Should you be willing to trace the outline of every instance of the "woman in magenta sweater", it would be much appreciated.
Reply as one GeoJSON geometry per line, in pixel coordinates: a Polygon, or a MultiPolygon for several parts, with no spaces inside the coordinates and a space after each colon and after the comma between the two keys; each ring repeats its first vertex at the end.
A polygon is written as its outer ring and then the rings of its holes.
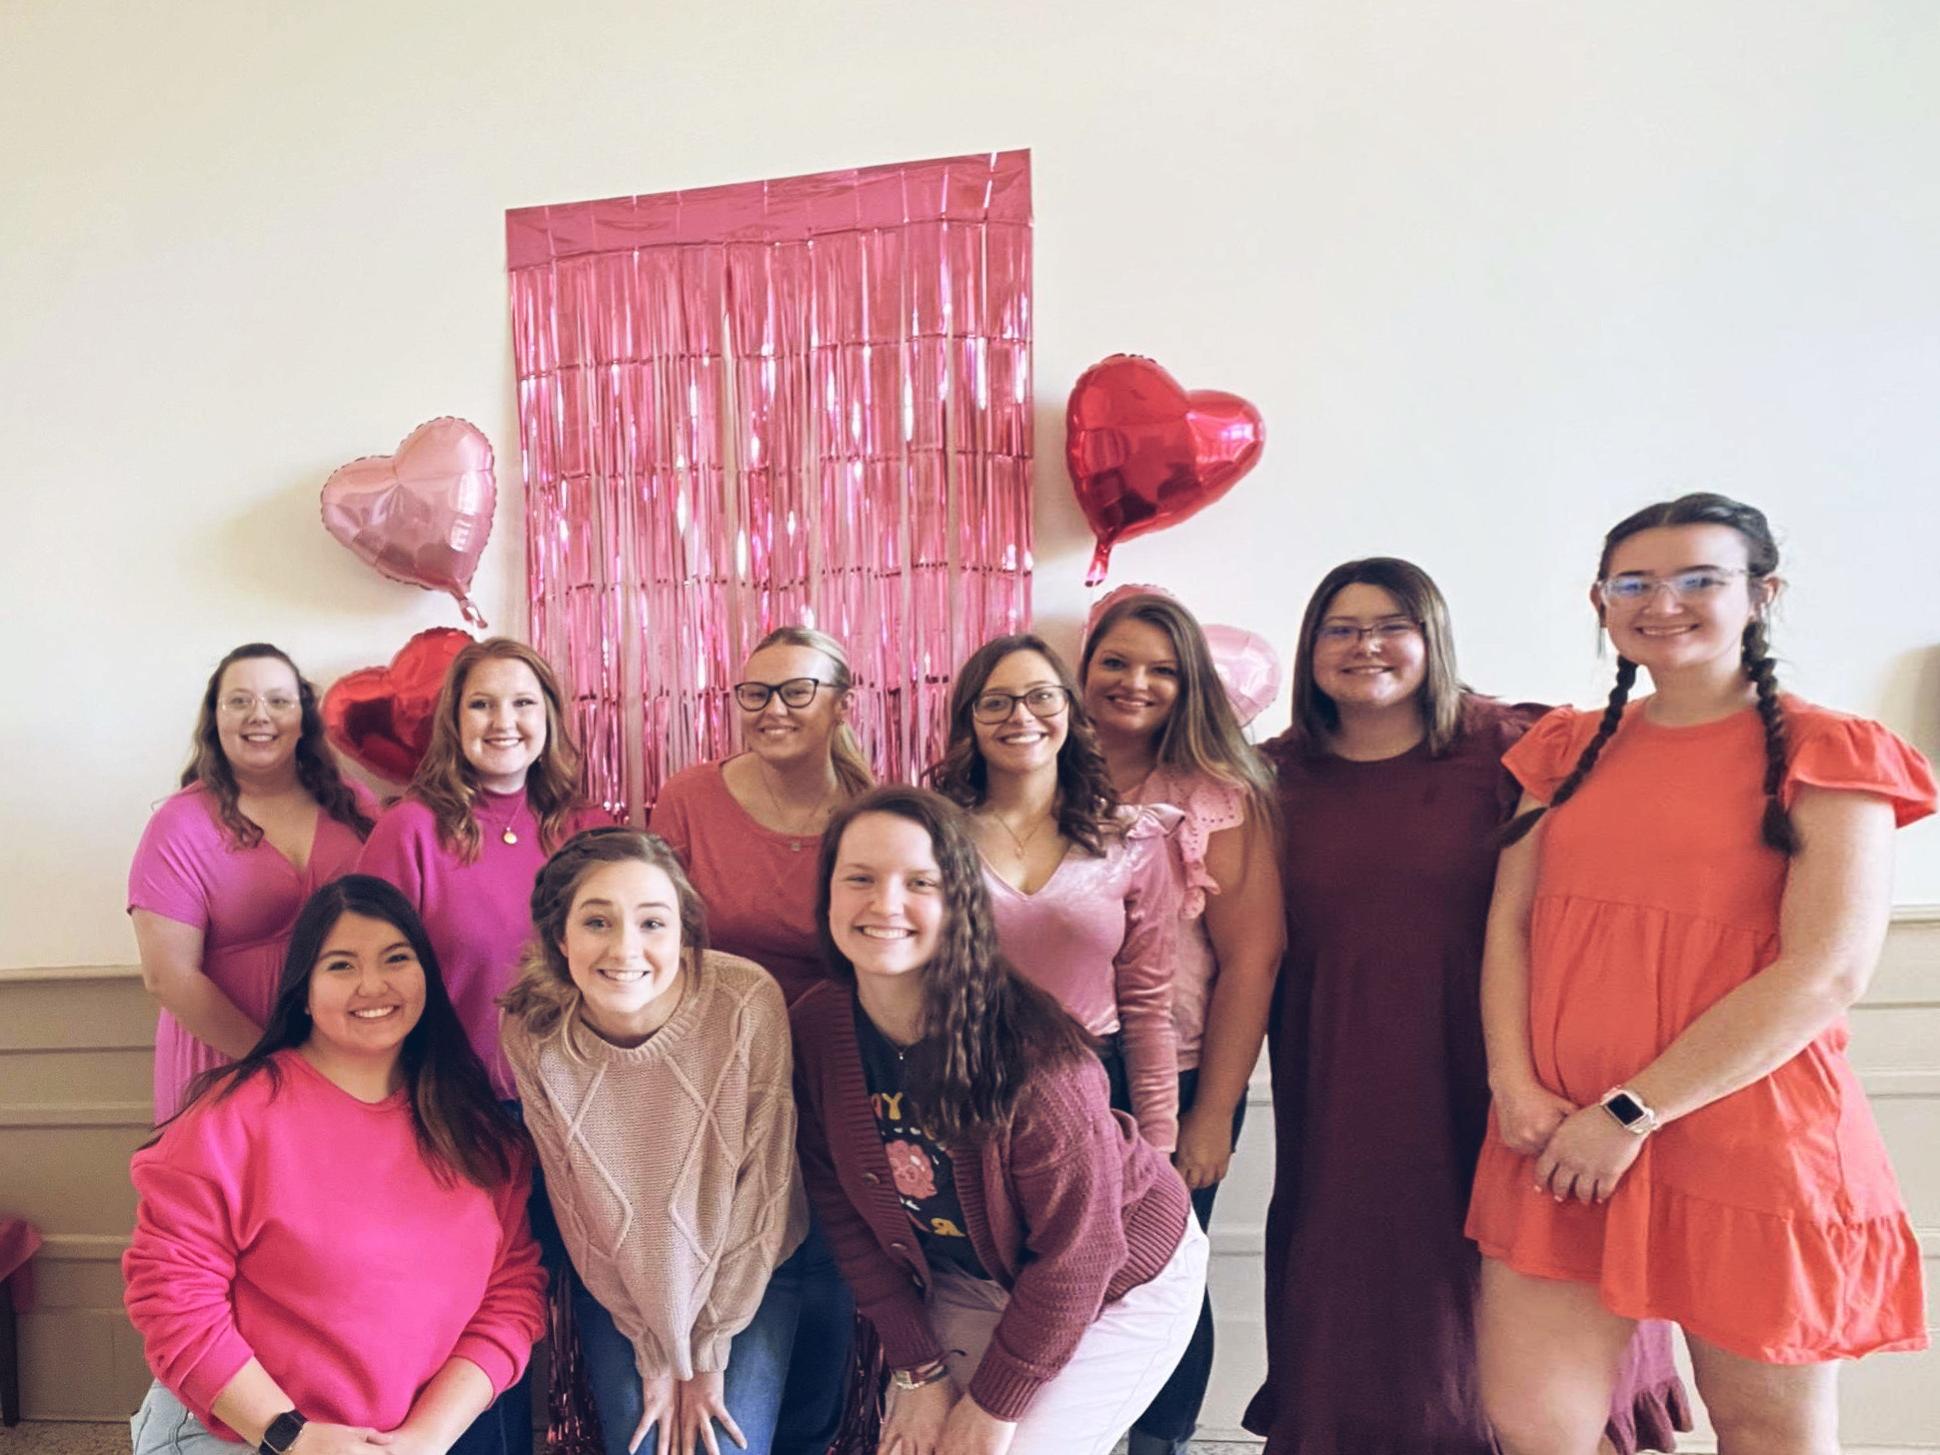
{"type": "Polygon", "coordinates": [[[544,1276],[524,1218],[528,1184],[521,1136],[500,1109],[455,1017],[423,926],[391,885],[352,875],[319,889],[300,911],[263,1038],[236,1064],[207,1072],[191,1087],[186,1109],[135,1155],[130,1173],[139,1197],[136,1228],[123,1262],[127,1306],[157,1380],[132,1423],[135,1454],[217,1455],[245,1445],[297,1455],[444,1452],[498,1393],[519,1379],[543,1326],[544,1276]]]}
{"type": "Polygon", "coordinates": [[[809,991],[793,1007],[800,1152],[811,1198],[858,1303],[878,1332],[894,1379],[879,1448],[886,1455],[1096,1455],[1110,1450],[1164,1382],[1193,1333],[1203,1294],[1207,1247],[1177,1173],[1108,1101],[1106,1078],[1087,1033],[1051,997],[1015,972],[1001,954],[975,842],[963,812],[932,792],[886,787],[858,799],[830,820],[820,859],[818,920],[833,981],[809,991]]]}

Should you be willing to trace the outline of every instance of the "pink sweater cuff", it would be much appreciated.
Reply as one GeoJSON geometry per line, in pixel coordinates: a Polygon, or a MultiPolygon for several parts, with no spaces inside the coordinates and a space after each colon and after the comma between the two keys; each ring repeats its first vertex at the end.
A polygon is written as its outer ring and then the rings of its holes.
{"type": "Polygon", "coordinates": [[[452,1352],[452,1357],[465,1359],[475,1364],[491,1383],[495,1398],[516,1382],[524,1371],[526,1360],[512,1356],[500,1342],[478,1333],[467,1333],[459,1339],[452,1352]]]}
{"type": "Polygon", "coordinates": [[[181,1377],[180,1387],[176,1392],[198,1418],[213,1419],[214,1401],[254,1355],[239,1333],[232,1329],[223,1335],[181,1377]]]}

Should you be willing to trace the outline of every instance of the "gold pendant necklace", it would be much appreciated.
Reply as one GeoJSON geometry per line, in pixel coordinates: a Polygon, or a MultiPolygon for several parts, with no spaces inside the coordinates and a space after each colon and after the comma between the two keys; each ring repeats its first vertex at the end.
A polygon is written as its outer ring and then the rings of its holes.
{"type": "Polygon", "coordinates": [[[756,758],[756,770],[782,834],[788,839],[788,846],[793,853],[800,853],[803,847],[802,836],[807,834],[806,825],[813,823],[827,804],[831,790],[825,787],[822,795],[801,822],[804,826],[792,830],[786,827],[787,819],[781,808],[778,797],[769,781],[766,765],[756,758]]]}
{"type": "MultiPolygon", "coordinates": [[[[497,826],[501,841],[507,845],[517,845],[520,840],[512,825],[519,809],[519,802],[515,802],[505,824],[497,826]]],[[[483,823],[484,815],[475,811],[475,816],[483,823]]],[[[495,827],[486,821],[483,825],[488,828],[495,827]]]]}

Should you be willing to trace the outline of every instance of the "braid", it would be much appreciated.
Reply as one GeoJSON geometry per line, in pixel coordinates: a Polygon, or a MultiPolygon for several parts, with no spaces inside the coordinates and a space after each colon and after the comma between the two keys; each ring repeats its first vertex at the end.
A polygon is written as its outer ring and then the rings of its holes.
{"type": "Polygon", "coordinates": [[[1761,827],[1761,837],[1768,846],[1789,857],[1800,848],[1799,835],[1779,797],[1787,764],[1787,732],[1763,620],[1755,617],[1744,627],[1742,665],[1757,690],[1756,706],[1764,728],[1766,763],[1763,787],[1766,798],[1761,827]]]}
{"type": "Polygon", "coordinates": [[[1586,745],[1571,771],[1558,786],[1547,806],[1539,806],[1522,814],[1509,823],[1502,832],[1501,841],[1505,847],[1525,837],[1548,810],[1561,807],[1576,793],[1598,760],[1605,746],[1620,724],[1629,693],[1634,685],[1638,669],[1636,663],[1619,655],[1617,675],[1596,733],[1586,745]]]}

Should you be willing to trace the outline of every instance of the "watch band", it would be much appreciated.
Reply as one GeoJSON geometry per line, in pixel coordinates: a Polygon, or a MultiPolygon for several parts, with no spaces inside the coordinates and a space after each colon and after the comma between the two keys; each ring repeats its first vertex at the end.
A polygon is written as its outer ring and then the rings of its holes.
{"type": "Polygon", "coordinates": [[[306,1418],[294,1410],[289,1410],[277,1416],[268,1426],[258,1447],[259,1455],[286,1455],[307,1422],[306,1418]]]}

